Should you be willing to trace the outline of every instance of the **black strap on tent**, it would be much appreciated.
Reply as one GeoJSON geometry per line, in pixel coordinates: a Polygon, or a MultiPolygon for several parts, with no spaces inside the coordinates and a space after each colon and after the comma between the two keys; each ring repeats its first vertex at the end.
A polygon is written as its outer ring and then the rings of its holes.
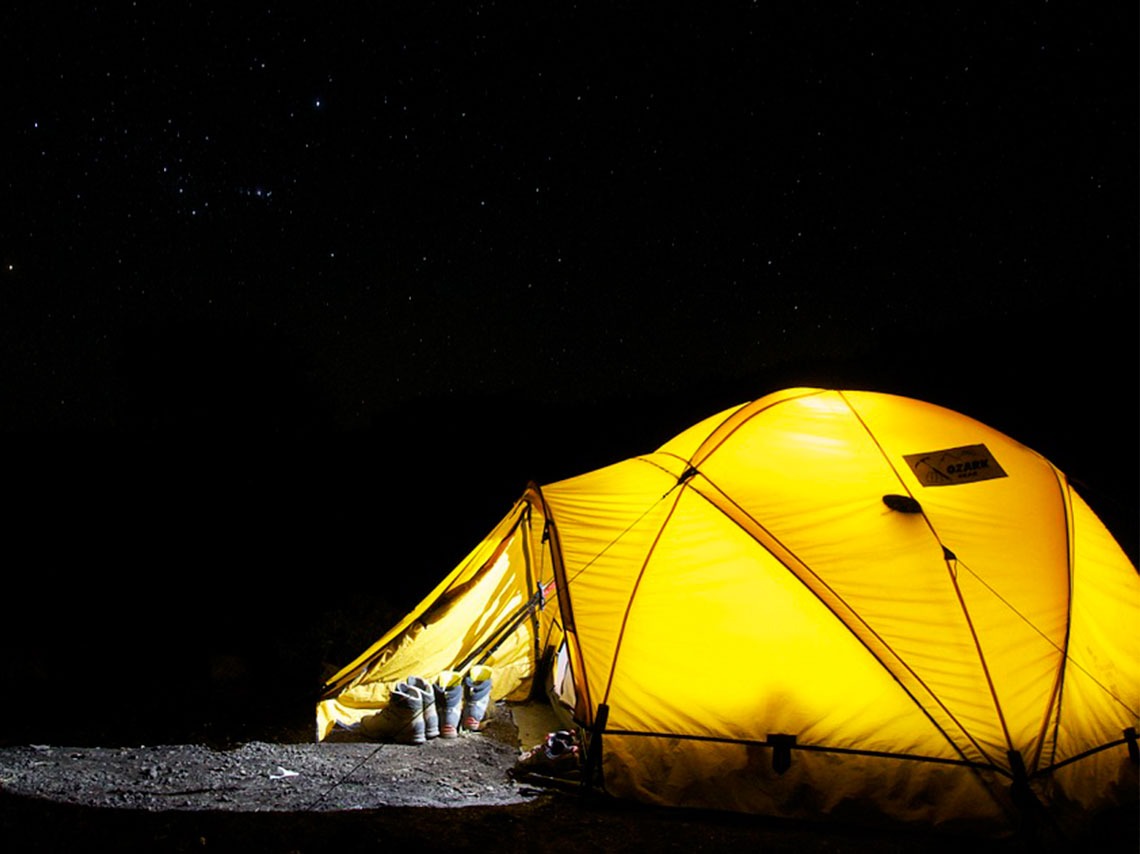
{"type": "Polygon", "coordinates": [[[1059,842],[1067,842],[1064,832],[1052,814],[1047,810],[1030,785],[1030,776],[1027,772],[1021,752],[1009,749],[1007,756],[1012,773],[1012,782],[1009,790],[1010,798],[1020,814],[1021,822],[1016,833],[1035,848],[1038,841],[1044,839],[1043,834],[1051,835],[1059,842]]]}
{"type": "Polygon", "coordinates": [[[1138,747],[1138,737],[1137,730],[1133,727],[1128,727],[1123,732],[1124,737],[1127,744],[1130,760],[1134,766],[1140,764],[1140,747],[1138,747]]]}
{"type": "Polygon", "coordinates": [[[601,771],[602,737],[608,720],[609,706],[605,703],[601,703],[598,707],[590,732],[582,778],[582,788],[589,788],[593,786],[595,776],[601,771]]]}
{"type": "Polygon", "coordinates": [[[1007,755],[1013,778],[1010,790],[1011,799],[1016,806],[1024,812],[1042,806],[1029,785],[1027,772],[1021,752],[1014,750],[1008,750],[1007,755]]]}
{"type": "Polygon", "coordinates": [[[792,759],[792,750],[796,745],[797,737],[793,734],[767,734],[766,743],[772,747],[772,768],[778,775],[782,775],[790,768],[792,759]]]}

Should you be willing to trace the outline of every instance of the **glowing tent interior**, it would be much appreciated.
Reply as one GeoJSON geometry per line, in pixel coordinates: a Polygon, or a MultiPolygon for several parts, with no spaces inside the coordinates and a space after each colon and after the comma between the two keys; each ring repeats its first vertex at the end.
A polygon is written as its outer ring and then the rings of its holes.
{"type": "Polygon", "coordinates": [[[779,392],[705,419],[651,453],[553,484],[530,487],[493,531],[407,616],[325,685],[317,710],[318,739],[383,707],[392,684],[408,675],[490,664],[497,698],[524,699],[541,662],[549,663],[548,691],[588,738],[588,765],[607,792],[660,804],[700,806],[790,816],[813,816],[869,807],[895,817],[939,823],[1008,821],[1025,803],[1093,808],[1134,784],[1140,683],[1140,576],[1101,522],[1050,461],[992,428],[936,405],[880,393],[798,388],[779,392]]]}

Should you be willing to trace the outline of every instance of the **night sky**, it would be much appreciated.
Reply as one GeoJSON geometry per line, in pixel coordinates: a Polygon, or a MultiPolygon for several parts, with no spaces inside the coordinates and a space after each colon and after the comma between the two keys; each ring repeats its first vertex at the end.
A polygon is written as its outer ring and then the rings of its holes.
{"type": "Polygon", "coordinates": [[[243,659],[247,673],[315,686],[321,658],[338,665],[383,628],[358,625],[400,610],[432,586],[508,508],[530,478],[550,482],[651,449],[703,416],[789,385],[871,388],[923,398],[967,413],[1042,451],[1077,482],[1135,559],[1138,412],[1137,19],[1134,7],[1050,2],[879,10],[864,4],[731,4],[667,15],[654,5],[353,4],[298,12],[295,6],[125,2],[74,6],[30,4],[0,13],[4,97],[0,254],[0,427],[5,430],[10,592],[9,642],[32,664],[10,664],[22,685],[53,685],[65,661],[85,690],[130,662],[149,669],[165,646],[189,662],[243,659]]]}

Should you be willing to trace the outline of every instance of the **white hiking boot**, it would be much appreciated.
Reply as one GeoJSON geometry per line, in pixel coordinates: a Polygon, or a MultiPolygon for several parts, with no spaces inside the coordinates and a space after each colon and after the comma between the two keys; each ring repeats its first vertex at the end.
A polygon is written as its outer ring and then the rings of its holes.
{"type": "Polygon", "coordinates": [[[396,685],[391,694],[388,706],[378,713],[365,718],[361,722],[361,730],[370,737],[402,744],[419,745],[425,743],[425,734],[422,693],[417,689],[402,682],[396,685]]]}

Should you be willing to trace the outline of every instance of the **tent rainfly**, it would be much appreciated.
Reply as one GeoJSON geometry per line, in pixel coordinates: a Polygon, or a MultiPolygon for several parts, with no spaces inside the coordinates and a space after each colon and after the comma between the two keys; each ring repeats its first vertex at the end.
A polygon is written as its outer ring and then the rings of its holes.
{"type": "Polygon", "coordinates": [[[395,681],[483,663],[492,666],[495,699],[524,699],[540,671],[552,700],[584,732],[589,776],[608,792],[657,804],[698,806],[795,817],[849,815],[870,809],[898,818],[949,826],[1007,826],[1029,807],[1086,812],[1135,792],[1140,686],[1140,576],[1106,528],[1056,467],[1034,451],[971,418],[931,404],[881,393],[798,388],[779,392],[709,417],[650,453],[550,485],[531,485],[498,525],[414,610],[325,685],[317,709],[318,739],[383,707],[395,681]]]}

